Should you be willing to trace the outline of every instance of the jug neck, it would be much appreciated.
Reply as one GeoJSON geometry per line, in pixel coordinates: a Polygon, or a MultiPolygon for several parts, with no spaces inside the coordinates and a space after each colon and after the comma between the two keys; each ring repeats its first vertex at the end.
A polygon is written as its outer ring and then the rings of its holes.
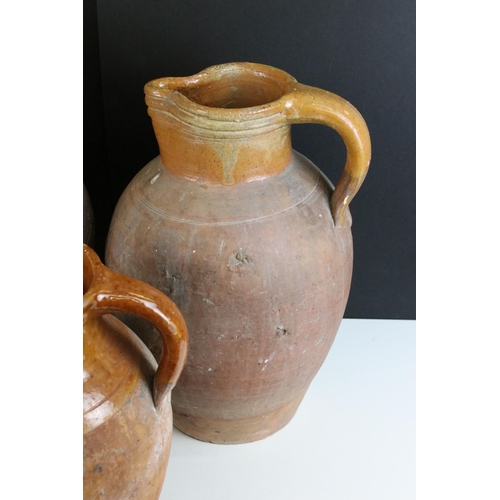
{"type": "Polygon", "coordinates": [[[191,77],[179,78],[163,78],[151,81],[145,87],[146,101],[159,147],[162,164],[172,173],[205,183],[229,185],[263,179],[279,173],[284,170],[291,160],[292,154],[290,123],[286,118],[286,113],[284,96],[291,91],[296,80],[285,72],[268,66],[250,63],[232,63],[212,67],[191,77]]]}

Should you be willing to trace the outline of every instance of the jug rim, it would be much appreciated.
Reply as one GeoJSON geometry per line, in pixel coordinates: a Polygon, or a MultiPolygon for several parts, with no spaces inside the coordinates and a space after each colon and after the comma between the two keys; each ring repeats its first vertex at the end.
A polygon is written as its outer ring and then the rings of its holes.
{"type": "Polygon", "coordinates": [[[156,110],[166,111],[166,100],[187,114],[210,119],[212,121],[245,121],[259,119],[282,113],[286,110],[287,95],[295,89],[297,80],[285,71],[265,64],[244,62],[235,62],[211,66],[191,76],[183,77],[165,77],[152,80],[145,85],[144,90],[148,106],[156,110]],[[223,93],[222,97],[216,98],[217,92],[223,93]],[[255,105],[244,105],[254,100],[255,105]],[[224,103],[224,98],[232,100],[224,103]]]}

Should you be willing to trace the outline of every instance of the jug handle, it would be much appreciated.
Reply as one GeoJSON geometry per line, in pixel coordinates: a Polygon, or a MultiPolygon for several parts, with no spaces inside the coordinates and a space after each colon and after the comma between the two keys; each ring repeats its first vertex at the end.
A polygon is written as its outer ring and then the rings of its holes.
{"type": "Polygon", "coordinates": [[[347,101],[333,93],[303,84],[295,83],[292,90],[284,98],[284,106],[286,117],[290,123],[316,123],[329,126],[338,132],[346,145],[347,157],[344,170],[334,190],[330,204],[333,218],[336,227],[351,227],[350,215],[347,209],[364,180],[369,167],[371,156],[371,143],[368,128],[361,114],[347,101]]]}
{"type": "Polygon", "coordinates": [[[94,278],[84,296],[84,305],[83,310],[84,322],[94,317],[112,313],[132,313],[146,320],[156,327],[161,335],[163,346],[163,353],[154,378],[153,389],[153,398],[156,409],[160,409],[166,397],[174,387],[186,362],[188,347],[187,329],[182,314],[174,303],[162,293],[153,287],[133,278],[112,271],[103,265],[96,253],[88,246],[84,244],[84,255],[91,259],[94,269],[94,278]]]}

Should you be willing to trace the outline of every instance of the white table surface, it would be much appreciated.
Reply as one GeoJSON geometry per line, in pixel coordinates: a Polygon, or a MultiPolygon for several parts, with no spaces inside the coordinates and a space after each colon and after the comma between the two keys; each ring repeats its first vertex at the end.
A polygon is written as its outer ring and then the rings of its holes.
{"type": "Polygon", "coordinates": [[[277,433],[261,441],[240,445],[218,445],[197,441],[174,429],[169,466],[160,500],[310,500],[408,500],[416,497],[415,390],[416,364],[415,360],[416,322],[405,320],[368,320],[344,319],[331,350],[292,421],[277,433]]]}

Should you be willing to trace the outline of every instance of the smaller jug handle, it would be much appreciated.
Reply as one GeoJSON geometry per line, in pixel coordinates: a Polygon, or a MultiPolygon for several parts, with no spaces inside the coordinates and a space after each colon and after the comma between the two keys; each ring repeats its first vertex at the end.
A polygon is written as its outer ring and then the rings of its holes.
{"type": "Polygon", "coordinates": [[[334,222],[336,227],[351,227],[351,221],[347,208],[362,184],[369,168],[371,156],[371,144],[368,128],[362,116],[350,103],[334,93],[298,83],[295,83],[292,90],[285,97],[284,109],[289,123],[316,123],[326,125],[337,131],[344,141],[347,151],[347,157],[345,167],[339,181],[335,187],[331,201],[331,209],[334,222]]]}
{"type": "Polygon", "coordinates": [[[188,347],[188,341],[187,330],[183,316],[175,304],[162,293],[153,287],[133,278],[112,271],[103,265],[96,253],[89,246],[83,244],[84,257],[90,259],[94,268],[94,278],[84,296],[83,314],[84,322],[94,317],[112,313],[132,313],[144,319],[157,328],[161,335],[163,346],[163,353],[154,378],[153,391],[154,406],[159,410],[165,398],[174,387],[186,362],[188,347]]]}

